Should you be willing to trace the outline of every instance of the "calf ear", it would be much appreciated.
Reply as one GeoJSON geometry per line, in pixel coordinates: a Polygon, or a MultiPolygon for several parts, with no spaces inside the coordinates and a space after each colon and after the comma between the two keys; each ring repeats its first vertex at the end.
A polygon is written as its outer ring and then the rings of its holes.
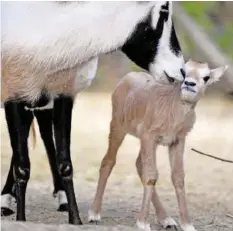
{"type": "Polygon", "coordinates": [[[228,66],[226,65],[215,69],[211,69],[210,76],[211,78],[208,84],[211,84],[215,82],[219,81],[219,79],[223,76],[224,72],[228,69],[228,66]]]}

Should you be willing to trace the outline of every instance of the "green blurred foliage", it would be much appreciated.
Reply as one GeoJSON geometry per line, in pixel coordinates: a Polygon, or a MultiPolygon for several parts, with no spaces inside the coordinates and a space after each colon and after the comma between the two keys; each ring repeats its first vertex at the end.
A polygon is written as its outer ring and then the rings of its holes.
{"type": "Polygon", "coordinates": [[[216,33],[214,34],[213,32],[216,27],[216,26],[209,16],[210,11],[211,12],[216,12],[219,6],[217,1],[198,1],[200,2],[192,1],[182,1],[180,3],[188,14],[196,20],[206,31],[210,36],[219,46],[227,55],[229,58],[233,59],[233,21],[230,19],[227,21],[224,20],[223,25],[223,30],[221,30],[221,33],[216,33]]]}

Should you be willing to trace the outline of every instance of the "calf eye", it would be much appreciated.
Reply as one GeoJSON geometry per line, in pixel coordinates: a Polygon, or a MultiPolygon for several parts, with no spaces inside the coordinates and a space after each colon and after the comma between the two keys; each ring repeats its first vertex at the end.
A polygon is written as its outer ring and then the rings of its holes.
{"type": "Polygon", "coordinates": [[[210,78],[211,77],[207,76],[203,78],[204,82],[206,83],[210,78]]]}

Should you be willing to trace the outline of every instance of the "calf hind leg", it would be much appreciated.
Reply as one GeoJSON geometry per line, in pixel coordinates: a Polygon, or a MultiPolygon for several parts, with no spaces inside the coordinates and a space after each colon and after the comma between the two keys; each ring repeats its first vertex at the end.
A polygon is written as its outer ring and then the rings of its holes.
{"type": "Polygon", "coordinates": [[[89,213],[88,218],[89,222],[97,222],[101,220],[100,213],[101,207],[104,193],[107,181],[116,162],[116,158],[117,152],[119,148],[123,141],[126,134],[121,130],[114,125],[114,121],[112,121],[110,127],[109,142],[108,149],[106,154],[102,160],[101,165],[99,171],[99,176],[96,194],[90,210],[89,209],[89,213]]]}
{"type": "Polygon", "coordinates": [[[154,141],[150,136],[146,135],[144,135],[141,140],[141,144],[140,157],[142,165],[142,181],[144,190],[143,195],[143,199],[140,213],[138,214],[137,221],[137,226],[138,228],[146,231],[150,231],[150,225],[148,221],[148,219],[150,208],[150,204],[152,197],[153,189],[155,186],[157,179],[156,163],[155,152],[156,145],[154,141]]]}
{"type": "MultiPolygon", "coordinates": [[[[173,219],[170,217],[168,217],[163,205],[162,204],[157,193],[157,191],[155,187],[154,187],[152,191],[152,203],[155,209],[156,214],[157,218],[159,224],[161,224],[163,228],[175,228],[176,230],[177,224],[174,219],[173,219]]],[[[136,163],[137,172],[139,176],[141,181],[142,181],[142,170],[141,155],[139,151],[139,154],[137,158],[136,163]]],[[[156,169],[157,173],[157,177],[158,176],[158,172],[156,169]]]]}
{"type": "Polygon", "coordinates": [[[172,180],[175,190],[177,198],[180,215],[180,224],[183,231],[197,231],[191,223],[189,217],[188,210],[186,202],[185,190],[184,183],[184,174],[183,157],[185,141],[183,140],[178,140],[177,142],[169,146],[169,155],[171,170],[171,176],[172,180]]]}
{"type": "Polygon", "coordinates": [[[34,112],[35,116],[37,119],[41,136],[42,139],[45,147],[48,158],[51,171],[53,179],[54,187],[53,195],[58,197],[58,202],[59,204],[58,211],[68,211],[68,204],[63,184],[62,179],[58,171],[56,152],[53,136],[53,109],[47,109],[45,110],[38,110],[34,112]]]}

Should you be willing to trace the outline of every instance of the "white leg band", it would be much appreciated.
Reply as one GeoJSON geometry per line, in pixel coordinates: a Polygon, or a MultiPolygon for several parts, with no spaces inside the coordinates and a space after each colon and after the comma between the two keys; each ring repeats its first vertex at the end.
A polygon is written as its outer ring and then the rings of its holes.
{"type": "Polygon", "coordinates": [[[64,204],[68,203],[67,198],[65,192],[66,191],[59,190],[56,195],[58,198],[58,202],[59,206],[62,204],[64,204]]]}
{"type": "Polygon", "coordinates": [[[14,197],[10,194],[3,194],[5,195],[1,195],[1,207],[3,207],[11,209],[12,201],[13,199],[14,201],[14,197]]]}

